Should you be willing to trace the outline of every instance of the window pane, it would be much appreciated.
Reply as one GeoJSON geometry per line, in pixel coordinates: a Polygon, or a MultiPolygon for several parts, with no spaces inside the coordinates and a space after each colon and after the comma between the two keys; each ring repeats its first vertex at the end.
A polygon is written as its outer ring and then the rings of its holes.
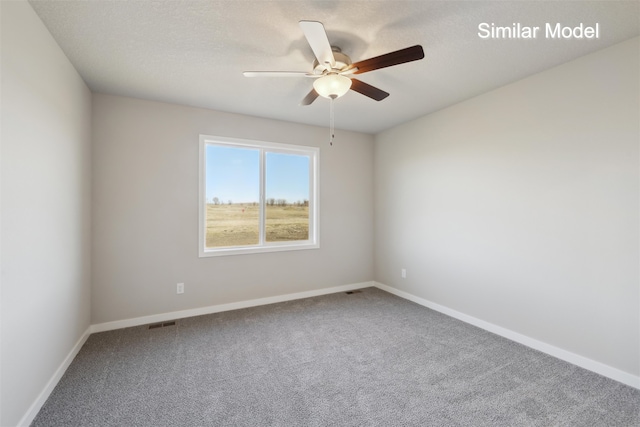
{"type": "Polygon", "coordinates": [[[259,150],[254,149],[207,145],[206,150],[206,248],[255,245],[259,244],[259,196],[260,192],[259,163],[259,150]]]}
{"type": "Polygon", "coordinates": [[[266,152],[266,180],[265,184],[266,208],[266,242],[309,240],[309,166],[310,156],[266,152]]]}

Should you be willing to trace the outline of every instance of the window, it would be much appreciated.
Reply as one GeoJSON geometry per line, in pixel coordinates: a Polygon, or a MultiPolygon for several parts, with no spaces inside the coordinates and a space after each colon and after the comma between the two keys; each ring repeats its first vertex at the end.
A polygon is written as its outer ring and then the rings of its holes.
{"type": "Polygon", "coordinates": [[[318,166],[319,148],[201,135],[200,140],[199,251],[200,257],[315,248],[319,247],[318,230],[318,166]]]}

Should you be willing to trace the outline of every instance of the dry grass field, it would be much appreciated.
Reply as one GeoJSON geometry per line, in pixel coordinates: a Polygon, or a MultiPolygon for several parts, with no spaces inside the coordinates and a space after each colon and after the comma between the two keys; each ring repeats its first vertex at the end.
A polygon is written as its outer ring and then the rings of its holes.
{"type": "MultiPolygon", "coordinates": [[[[217,247],[252,245],[258,244],[259,234],[259,206],[253,206],[249,204],[240,204],[222,205],[207,204],[207,219],[206,246],[210,248],[217,247]]],[[[308,240],[309,212],[307,206],[267,206],[266,215],[266,242],[308,240]]]]}

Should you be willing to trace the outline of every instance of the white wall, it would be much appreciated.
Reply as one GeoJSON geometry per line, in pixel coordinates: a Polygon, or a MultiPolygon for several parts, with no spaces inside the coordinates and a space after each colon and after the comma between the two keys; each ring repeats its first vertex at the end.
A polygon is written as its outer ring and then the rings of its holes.
{"type": "Polygon", "coordinates": [[[374,156],[375,242],[375,280],[448,308],[522,334],[633,375],[640,375],[639,212],[639,38],[635,38],[376,135],[374,156]],[[407,268],[407,278],[402,280],[399,270],[407,268]]]}
{"type": "Polygon", "coordinates": [[[328,129],[181,106],[99,94],[93,94],[93,205],[92,324],[332,287],[373,280],[373,136],[340,131],[332,148],[327,144],[328,129]],[[320,249],[247,255],[198,258],[198,147],[199,133],[320,147],[320,249]],[[175,295],[177,282],[185,282],[185,294],[175,295]]]}
{"type": "Polygon", "coordinates": [[[22,419],[89,326],[90,314],[90,147],[91,93],[27,2],[3,2],[1,6],[2,121],[1,146],[1,204],[2,292],[1,407],[0,426],[14,426],[22,419]]]}

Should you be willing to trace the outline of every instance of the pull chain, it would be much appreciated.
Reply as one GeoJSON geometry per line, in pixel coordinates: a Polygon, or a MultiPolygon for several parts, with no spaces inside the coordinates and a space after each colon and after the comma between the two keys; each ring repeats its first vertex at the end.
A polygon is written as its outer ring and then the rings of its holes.
{"type": "Polygon", "coordinates": [[[334,97],[331,97],[330,100],[330,143],[331,147],[333,145],[334,137],[335,137],[334,130],[334,97]]]}

